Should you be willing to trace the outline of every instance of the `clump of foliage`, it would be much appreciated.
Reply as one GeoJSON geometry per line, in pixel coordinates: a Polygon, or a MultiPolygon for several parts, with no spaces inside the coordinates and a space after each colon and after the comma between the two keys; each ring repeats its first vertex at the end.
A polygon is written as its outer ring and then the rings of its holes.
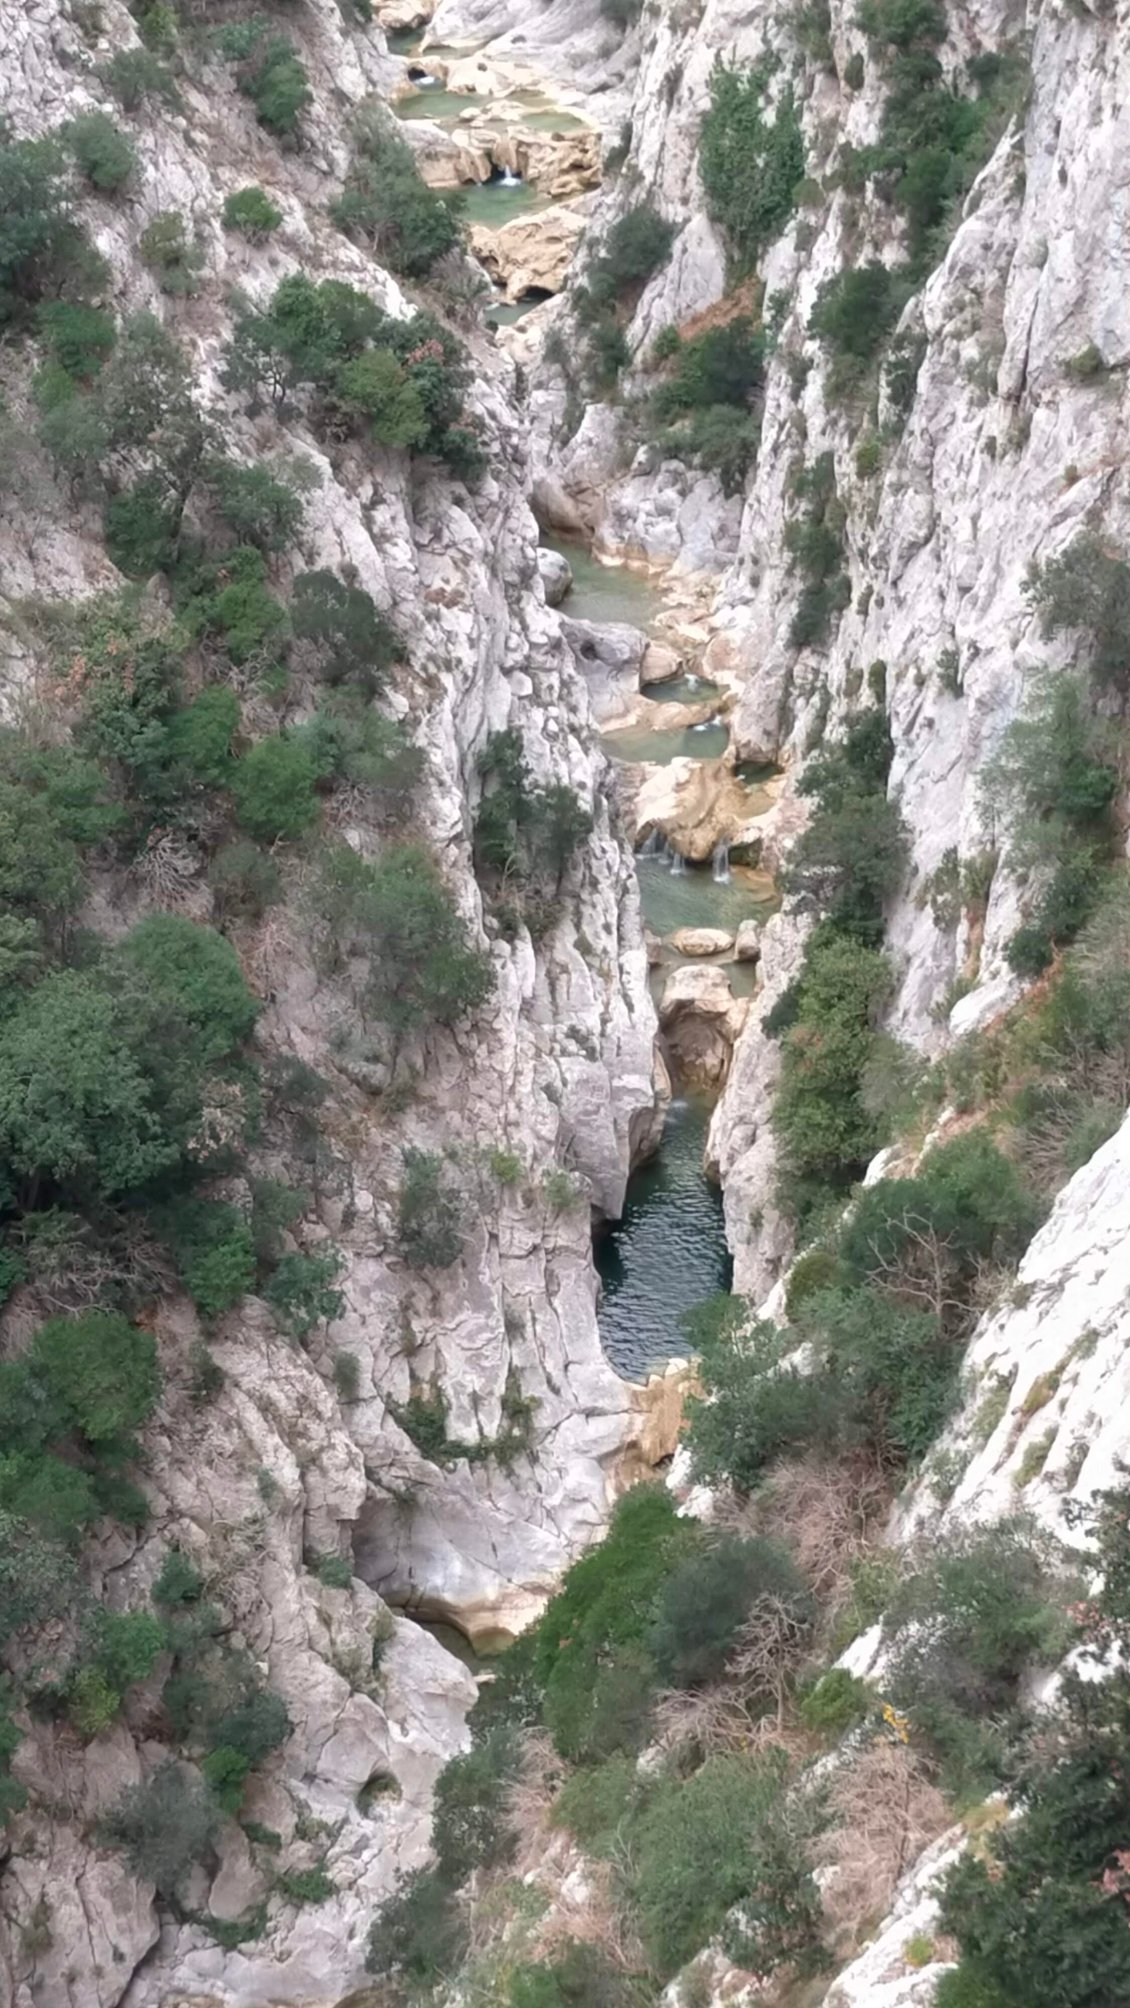
{"type": "Polygon", "coordinates": [[[107,271],[76,220],[65,154],[57,139],[16,140],[7,125],[0,121],[0,326],[22,322],[37,301],[61,297],[71,301],[82,300],[99,287],[107,271]]]}
{"type": "Polygon", "coordinates": [[[404,1153],[404,1174],[398,1204],[398,1241],[406,1262],[414,1269],[424,1270],[449,1267],[458,1260],[463,1248],[464,1207],[462,1197],[440,1155],[409,1147],[404,1153]]]}
{"type": "MultiPolygon", "coordinates": [[[[1021,1816],[1002,1825],[950,1870],[943,1885],[942,1924],[960,1946],[960,1966],[941,1983],[948,2008],[971,2008],[980,2001],[1005,2008],[1096,2008],[1124,1997],[1130,1984],[1130,1949],[1127,1944],[1125,1838],[1130,1812],[1130,1685],[1126,1670],[1130,1631],[1128,1547],[1130,1500],[1124,1487],[1101,1495],[1086,1511],[1099,1556],[1098,1587],[1085,1611],[1084,1664],[1065,1674],[1055,1715],[1038,1754],[1023,1766],[1010,1794],[1021,1816]]],[[[984,1617],[991,1636],[1011,1622],[1005,1599],[984,1597],[984,1617]]],[[[1045,1653],[1059,1642],[1043,1636],[1036,1620],[1036,1648],[1045,1653]]]]}
{"type": "Polygon", "coordinates": [[[1077,635],[1083,640],[1086,666],[1099,686],[1124,692],[1130,684],[1130,647],[1127,642],[1127,623],[1130,616],[1130,564],[1092,531],[1081,531],[1059,556],[1031,565],[1026,588],[1033,608],[1039,613],[1044,634],[1049,637],[1065,633],[1077,635]]]}
{"type": "Polygon", "coordinates": [[[223,57],[235,63],[238,88],[255,106],[258,122],[276,138],[293,142],[299,134],[301,115],[312,100],[309,79],[297,49],[289,37],[276,31],[267,18],[261,15],[230,23],[216,32],[216,44],[223,57]]]}
{"type": "Polygon", "coordinates": [[[209,1855],[219,1827],[217,1807],[213,1797],[201,1780],[172,1759],[167,1759],[143,1783],[128,1787],[101,1822],[102,1837],[121,1848],[135,1875],[153,1883],[159,1895],[168,1900],[175,1898],[191,1868],[209,1855]]]}
{"type": "Polygon", "coordinates": [[[358,119],[354,131],[355,152],[344,187],[330,208],[331,219],[341,231],[364,244],[382,263],[404,277],[424,278],[440,259],[460,244],[462,196],[433,189],[423,180],[410,147],[395,131],[392,120],[369,114],[358,119]]]}
{"type": "Polygon", "coordinates": [[[601,251],[589,258],[585,275],[585,284],[591,299],[599,309],[610,307],[619,297],[647,282],[666,260],[675,234],[674,227],[649,203],[640,203],[627,210],[609,229],[601,251]]]}
{"type": "Polygon", "coordinates": [[[1022,57],[1010,49],[973,56],[965,67],[964,92],[944,71],[936,51],[947,35],[946,13],[936,0],[863,0],[859,21],[881,53],[888,86],[878,143],[849,157],[852,177],[874,177],[877,189],[905,216],[911,271],[917,281],[930,269],[944,245],[953,216],[1010,117],[1021,102],[1027,74],[1022,57]]]}
{"type": "Polygon", "coordinates": [[[890,269],[875,260],[843,271],[823,283],[809,318],[809,332],[817,336],[834,361],[828,381],[830,395],[838,398],[850,391],[885,341],[900,312],[904,297],[903,286],[890,269]]]}
{"type": "Polygon", "coordinates": [[[332,687],[346,686],[366,698],[377,695],[384,686],[387,671],[403,652],[403,641],[393,625],[363,589],[339,580],[332,572],[321,570],[297,575],[289,613],[295,641],[305,645],[304,654],[318,678],[332,687]]]}
{"type": "Polygon", "coordinates": [[[671,352],[675,365],[650,396],[646,419],[647,430],[661,451],[718,473],[725,493],[737,493],[754,461],[760,437],[765,339],[747,316],[738,316],[685,342],[678,342],[671,352]]]}
{"type": "Polygon", "coordinates": [[[563,877],[580,844],[592,832],[592,817],[568,784],[534,785],[526,763],[520,734],[514,727],[492,734],[479,761],[484,790],[475,822],[475,858],[477,870],[492,883],[499,908],[511,922],[524,921],[536,939],[548,931],[557,916],[563,877]]]}
{"type": "Polygon", "coordinates": [[[107,114],[94,110],[79,115],[63,129],[62,137],[81,174],[97,193],[111,195],[120,192],[136,168],[137,156],[132,142],[107,114]]]}
{"type": "Polygon", "coordinates": [[[896,1585],[882,1621],[890,1647],[889,1693],[897,1705],[911,1712],[917,1733],[929,1741],[951,1793],[971,1804],[1016,1774],[1023,1734],[1022,1683],[1034,1666],[1053,1666],[1068,1644],[1071,1630],[1063,1609],[1070,1583],[1055,1545],[1029,1521],[1017,1517],[986,1528],[958,1532],[942,1542],[896,1585]]]}
{"type": "Polygon", "coordinates": [[[861,1171],[882,1139],[879,1121],[865,1102],[862,1083],[872,1047],[875,1015],[889,984],[888,968],[880,952],[884,903],[899,883],[906,855],[900,814],[885,793],[892,745],[884,715],[875,707],[853,719],[843,742],[810,763],[800,786],[817,802],[810,824],[796,846],[787,881],[788,891],[809,896],[823,917],[809,943],[801,976],[770,1015],[769,1030],[785,1034],[781,1081],[773,1114],[780,1149],[782,1198],[795,1217],[803,1221],[829,1190],[842,1191],[861,1171]]]}
{"type": "Polygon", "coordinates": [[[131,47],[116,50],[100,70],[100,75],[113,96],[126,112],[134,112],[151,102],[162,103],[175,108],[180,102],[175,80],[170,70],[149,47],[131,47]]]}
{"type": "Polygon", "coordinates": [[[316,821],[319,810],[317,787],[323,771],[316,752],[300,729],[258,740],[238,762],[232,773],[232,790],[240,823],[255,840],[266,843],[298,837],[316,821]]]}
{"type": "Polygon", "coordinates": [[[1032,912],[1008,945],[1009,962],[1019,975],[1037,976],[1051,961],[1057,947],[1071,940],[1096,906],[1114,843],[1113,807],[1119,780],[1108,728],[1094,717],[1084,685],[1067,674],[1036,679],[1024,711],[1009,727],[995,757],[985,773],[983,787],[990,806],[1010,819],[1005,858],[1014,870],[1033,874],[1037,894],[1032,912]]]}
{"type": "Polygon", "coordinates": [[[254,243],[261,243],[267,240],[282,223],[284,214],[260,186],[251,185],[231,193],[225,199],[221,218],[224,229],[238,232],[254,243]]]}
{"type": "Polygon", "coordinates": [[[779,96],[771,123],[766,116],[766,99],[771,72],[766,62],[746,71],[717,62],[711,81],[711,104],[702,124],[699,146],[699,171],[710,214],[726,233],[738,272],[751,271],[785,226],[794,208],[794,190],[806,172],[799,120],[791,90],[786,88],[779,96]]]}
{"type": "Polygon", "coordinates": [[[336,280],[316,285],[298,273],[283,281],[263,312],[246,309],[239,313],[223,376],[227,387],[259,399],[268,394],[277,404],[301,388],[314,392],[313,417],[322,431],[366,434],[379,444],[422,450],[444,461],[457,474],[472,480],[485,466],[485,455],[473,422],[464,409],[464,392],[470,374],[458,339],[433,316],[420,312],[405,321],[386,314],[366,295],[336,280]]]}
{"type": "Polygon", "coordinates": [[[793,494],[803,508],[785,526],[785,544],[792,568],[801,574],[802,585],[789,631],[789,643],[797,649],[827,642],[832,624],[850,602],[850,584],[844,568],[843,530],[847,519],[836,488],[834,455],[828,450],[800,472],[793,483],[793,494]]]}
{"type": "Polygon", "coordinates": [[[399,1034],[426,1025],[449,1025],[484,1002],[493,986],[489,959],[468,942],[467,933],[430,853],[417,842],[390,843],[375,863],[360,858],[348,846],[333,850],[326,856],[320,902],[322,922],[339,953],[351,947],[368,958],[367,1001],[374,1014],[399,1034]]]}
{"type": "Polygon", "coordinates": [[[191,233],[184,217],[178,210],[166,210],[155,215],[143,231],[138,243],[139,257],[157,280],[162,292],[174,297],[182,297],[195,293],[205,262],[204,249],[191,233]]]}

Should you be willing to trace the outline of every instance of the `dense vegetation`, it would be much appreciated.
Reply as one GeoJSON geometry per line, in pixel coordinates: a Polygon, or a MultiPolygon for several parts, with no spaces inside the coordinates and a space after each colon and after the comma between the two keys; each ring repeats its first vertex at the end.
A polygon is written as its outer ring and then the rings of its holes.
{"type": "Polygon", "coordinates": [[[718,63],[711,78],[711,103],[702,125],[697,163],[709,211],[725,232],[738,276],[753,269],[764,252],[784,228],[794,208],[796,186],[806,174],[800,126],[791,90],[787,87],[777,94],[771,120],[765,116],[771,71],[765,62],[746,72],[718,63]]]}

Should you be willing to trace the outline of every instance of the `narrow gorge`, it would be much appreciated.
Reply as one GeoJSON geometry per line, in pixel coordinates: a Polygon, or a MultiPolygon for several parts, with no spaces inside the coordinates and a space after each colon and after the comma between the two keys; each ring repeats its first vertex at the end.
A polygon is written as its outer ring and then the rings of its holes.
{"type": "Polygon", "coordinates": [[[761,0],[75,0],[0,1],[0,2008],[1130,2008],[1130,1316],[1129,492],[1125,478],[1128,15],[1121,0],[761,0]]]}

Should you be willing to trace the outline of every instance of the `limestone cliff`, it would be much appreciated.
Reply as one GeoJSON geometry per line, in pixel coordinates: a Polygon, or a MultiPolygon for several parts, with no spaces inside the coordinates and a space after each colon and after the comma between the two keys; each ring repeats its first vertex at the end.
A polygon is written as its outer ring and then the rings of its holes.
{"type": "MultiPolygon", "coordinates": [[[[15,1768],[30,1803],[13,1824],[0,1889],[0,1971],[14,2008],[49,1999],[76,2007],[335,2002],[361,1982],[367,1923],[401,1867],[425,1858],[434,1773],[459,1744],[474,1682],[445,1648],[381,1601],[452,1619],[476,1637],[519,1626],[603,1519],[634,1424],[631,1393],[606,1364],[597,1339],[588,1213],[619,1211],[630,1160],[653,1136],[652,1014],[632,871],[590,732],[585,692],[539,582],[523,433],[510,366],[485,336],[473,336],[471,405],[489,447],[490,471],[473,490],[388,451],[326,450],[297,417],[242,417],[218,384],[235,291],[259,304],[288,273],[348,281],[399,317],[412,310],[396,281],[329,226],[325,208],[345,172],[350,113],[400,74],[376,25],[348,25],[333,0],[314,0],[287,18],[314,91],[297,150],[272,143],[221,67],[182,82],[178,109],[148,105],[132,122],[140,163],[125,201],[88,200],[82,213],[112,273],[106,306],[156,311],[189,350],[196,391],[222,419],[229,452],[301,451],[317,474],[293,568],[328,568],[368,590],[409,641],[393,703],[426,755],[416,821],[434,845],[462,916],[491,954],[494,998],[474,1027],[410,1038],[394,1059],[411,1092],[391,1096],[392,1060],[378,1026],[366,1021],[360,970],[317,957],[302,867],[264,923],[234,928],[247,978],[263,1001],[259,1047],[312,1065],[330,1084],[324,1124],[331,1168],[296,1236],[310,1250],[331,1236],[343,1255],[340,1313],[306,1349],[288,1344],[249,1299],[210,1336],[222,1385],[203,1406],[190,1389],[201,1334],[187,1305],[169,1300],[157,1319],[166,1391],[144,1445],[148,1528],[107,1541],[92,1562],[95,1580],[118,1608],[145,1594],[174,1541],[221,1592],[237,1635],[286,1701],[295,1731],[244,1807],[283,1850],[271,1860],[226,1822],[218,1874],[160,1929],[152,1896],[93,1835],[96,1815],[161,1758],[149,1724],[158,1690],[140,1694],[127,1719],[83,1746],[70,1732],[27,1723],[15,1768]],[[485,739],[518,726],[533,775],[573,786],[592,815],[592,830],[571,870],[560,924],[536,948],[523,928],[508,940],[486,916],[471,867],[470,833],[485,739]],[[406,1146],[450,1152],[473,1219],[459,1263],[424,1280],[395,1251],[396,1196],[406,1146]],[[144,223],[171,207],[184,213],[205,254],[192,298],[172,306],[136,254],[144,223]],[[488,1453],[430,1460],[395,1419],[418,1390],[444,1400],[448,1440],[488,1453]],[[279,231],[260,248],[219,227],[225,196],[256,182],[284,214],[279,231]],[[329,1901],[305,1908],[272,1891],[276,1872],[318,1859],[335,1887],[329,1901]],[[188,1917],[244,1918],[266,1903],[265,1926],[233,1950],[188,1917]],[[351,1563],[351,1587],[326,1587],[312,1569],[327,1554],[351,1563]],[[488,1452],[520,1404],[521,1449],[497,1461],[488,1452]],[[492,1150],[516,1166],[502,1184],[485,1167],[492,1150]],[[334,1382],[334,1360],[354,1358],[353,1380],[334,1382]]],[[[4,702],[10,720],[36,687],[39,665],[14,616],[29,599],[74,600],[122,583],[104,552],[98,510],[71,496],[33,451],[0,519],[0,580],[11,638],[4,702]]],[[[128,7],[14,1],[0,10],[8,117],[17,138],[36,137],[88,108],[112,106],[100,70],[114,51],[139,46],[128,7]]],[[[131,872],[109,875],[85,918],[113,934],[168,893],[131,872]]],[[[360,790],[334,807],[338,835],[363,856],[380,846],[360,790]]],[[[180,908],[207,919],[211,900],[197,861],[175,888],[180,908]]],[[[29,392],[17,358],[4,366],[9,409],[24,414],[29,392]]],[[[40,1307],[14,1299],[8,1333],[16,1344],[40,1307]]]]}

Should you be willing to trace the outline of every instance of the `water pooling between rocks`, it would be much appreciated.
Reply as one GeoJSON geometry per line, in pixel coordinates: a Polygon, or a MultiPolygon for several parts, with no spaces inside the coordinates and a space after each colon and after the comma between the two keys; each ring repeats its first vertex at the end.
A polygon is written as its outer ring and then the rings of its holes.
{"type": "Polygon", "coordinates": [[[602,1343],[613,1366],[628,1379],[639,1380],[688,1348],[678,1323],[682,1313],[709,1296],[730,1287],[731,1263],[725,1237],[721,1191],[705,1177],[702,1163],[712,1104],[706,1096],[679,1096],[671,1104],[659,1153],[631,1179],[623,1217],[599,1237],[594,1254],[603,1289],[598,1321],[602,1343]]]}
{"type": "MultiPolygon", "coordinates": [[[[686,1089],[678,1080],[658,1153],[630,1178],[623,1216],[600,1232],[594,1253],[602,1290],[598,1321],[606,1356],[623,1376],[637,1381],[687,1350],[680,1315],[704,1299],[730,1286],[731,1264],[725,1237],[721,1193],[704,1171],[704,1154],[714,1094],[686,1089]]],[[[671,978],[703,968],[718,974],[693,978],[720,991],[725,1013],[727,990],[736,1019],[756,983],[756,961],[734,959],[733,947],[715,956],[686,955],[668,938],[683,928],[722,930],[732,938],[742,923],[764,919],[776,903],[768,875],[729,862],[725,843],[713,863],[691,866],[656,836],[636,857],[644,923],[661,944],[652,946],[652,990],[658,1008],[671,978]]],[[[666,683],[648,685],[644,695],[667,705],[663,724],[643,705],[644,722],[601,734],[612,760],[654,768],[675,760],[716,761],[728,746],[728,725],[712,711],[724,692],[695,675],[692,665],[666,683]],[[695,707],[706,716],[686,726],[680,722],[679,707],[695,707]]],[[[599,628],[627,624],[650,638],[662,635],[663,600],[656,584],[628,568],[602,565],[585,546],[560,538],[544,541],[568,562],[573,579],[560,607],[564,616],[599,628]]],[[[750,815],[760,807],[756,776],[749,791],[750,815]]],[[[671,1057],[677,1062],[681,1051],[673,1037],[671,1057]]]]}

